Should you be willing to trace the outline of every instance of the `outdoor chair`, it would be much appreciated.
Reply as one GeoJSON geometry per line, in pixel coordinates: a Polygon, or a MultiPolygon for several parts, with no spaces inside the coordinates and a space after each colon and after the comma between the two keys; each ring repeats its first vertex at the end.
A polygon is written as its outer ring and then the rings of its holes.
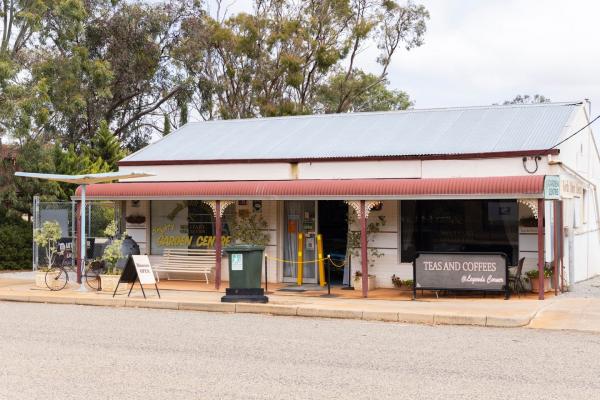
{"type": "Polygon", "coordinates": [[[521,293],[525,292],[522,279],[522,271],[525,259],[525,256],[519,260],[514,274],[509,273],[508,282],[509,286],[513,292],[520,296],[521,293]]]}

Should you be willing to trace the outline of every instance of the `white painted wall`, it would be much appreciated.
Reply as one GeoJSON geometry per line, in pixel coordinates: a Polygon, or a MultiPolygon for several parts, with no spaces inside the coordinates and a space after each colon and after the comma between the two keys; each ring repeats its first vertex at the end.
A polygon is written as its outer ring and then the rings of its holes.
{"type": "MultiPolygon", "coordinates": [[[[460,160],[420,160],[333,162],[298,163],[297,168],[291,163],[263,163],[227,164],[140,166],[123,166],[118,169],[125,172],[142,171],[155,175],[150,177],[135,179],[136,182],[143,181],[220,181],[243,180],[280,180],[303,179],[356,179],[379,178],[438,178],[461,177],[514,176],[529,175],[524,169],[521,157],[460,160]]],[[[537,175],[551,174],[554,168],[548,165],[546,155],[539,163],[537,175]]],[[[529,167],[534,168],[534,163],[530,162],[529,167]]]]}

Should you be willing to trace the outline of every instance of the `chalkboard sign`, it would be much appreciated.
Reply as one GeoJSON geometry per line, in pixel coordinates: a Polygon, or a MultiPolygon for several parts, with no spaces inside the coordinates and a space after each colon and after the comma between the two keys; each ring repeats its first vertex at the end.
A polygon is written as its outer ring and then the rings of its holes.
{"type": "Polygon", "coordinates": [[[442,253],[422,252],[417,254],[413,264],[413,276],[414,286],[413,297],[416,297],[416,289],[437,290],[471,290],[497,292],[505,292],[508,299],[509,294],[507,256],[502,253],[442,253]]]}

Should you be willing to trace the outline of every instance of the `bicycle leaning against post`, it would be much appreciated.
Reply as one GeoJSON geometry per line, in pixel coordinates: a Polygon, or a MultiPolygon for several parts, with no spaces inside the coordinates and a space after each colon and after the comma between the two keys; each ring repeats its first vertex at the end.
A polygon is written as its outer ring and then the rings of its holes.
{"type": "MultiPolygon", "coordinates": [[[[52,291],[59,291],[65,288],[69,281],[69,272],[76,274],[76,270],[71,261],[70,257],[55,257],[53,260],[52,267],[46,272],[45,279],[46,286],[52,291]]],[[[101,290],[100,274],[102,274],[105,268],[103,261],[93,260],[85,267],[85,272],[82,278],[87,286],[91,289],[96,291],[101,290]]]]}

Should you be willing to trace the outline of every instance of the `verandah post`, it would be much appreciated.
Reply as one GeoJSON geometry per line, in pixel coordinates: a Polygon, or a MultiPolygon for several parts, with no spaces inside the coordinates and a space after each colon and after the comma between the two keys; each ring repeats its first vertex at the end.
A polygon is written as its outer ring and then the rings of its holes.
{"type": "Polygon", "coordinates": [[[560,227],[559,220],[560,219],[559,212],[560,214],[559,205],[559,200],[553,200],[553,218],[554,222],[553,227],[554,228],[553,235],[553,283],[555,291],[555,295],[558,295],[558,266],[560,250],[559,245],[559,231],[560,227]]]}
{"type": "Polygon", "coordinates": [[[538,272],[539,292],[538,296],[539,300],[544,300],[544,258],[545,260],[544,251],[544,223],[545,203],[544,199],[538,199],[538,227],[537,231],[538,241],[538,272]]]}
{"type": "Polygon", "coordinates": [[[365,200],[360,200],[360,211],[361,235],[361,257],[362,289],[362,294],[365,299],[368,295],[368,265],[367,242],[367,220],[365,200]]]}
{"type": "Polygon", "coordinates": [[[82,239],[81,234],[81,201],[76,202],[76,214],[75,212],[76,217],[74,222],[76,226],[76,247],[75,251],[77,263],[76,261],[76,271],[77,271],[76,275],[77,283],[81,284],[82,281],[81,268],[80,269],[82,253],[81,250],[82,249],[81,242],[82,239]]]}
{"type": "Polygon", "coordinates": [[[220,289],[221,279],[222,249],[222,234],[221,211],[221,205],[220,200],[216,200],[215,205],[215,250],[216,254],[215,277],[215,287],[218,291],[220,289]]]}

